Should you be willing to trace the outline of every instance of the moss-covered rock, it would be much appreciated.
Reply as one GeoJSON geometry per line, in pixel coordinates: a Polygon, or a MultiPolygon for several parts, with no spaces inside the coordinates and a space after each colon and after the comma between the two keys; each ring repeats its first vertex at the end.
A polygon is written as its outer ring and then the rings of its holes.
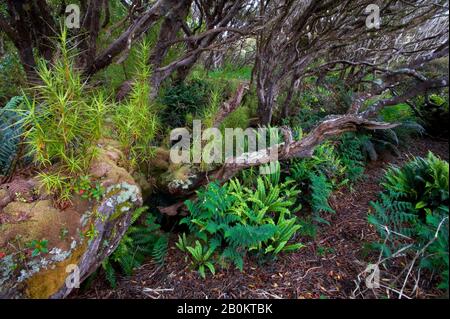
{"type": "MultiPolygon", "coordinates": [[[[120,166],[123,160],[123,156],[114,141],[104,140],[99,142],[99,156],[92,162],[90,175],[106,189],[101,201],[90,201],[75,197],[71,206],[63,210],[59,209],[47,196],[38,196],[33,198],[20,196],[12,196],[3,188],[1,195],[3,205],[0,209],[0,298],[62,298],[68,295],[73,288],[65,282],[76,265],[81,282],[97,269],[101,262],[114,251],[129,226],[132,212],[142,204],[141,190],[129,172],[120,166]]],[[[36,185],[35,181],[32,177],[26,185],[36,185]]]]}

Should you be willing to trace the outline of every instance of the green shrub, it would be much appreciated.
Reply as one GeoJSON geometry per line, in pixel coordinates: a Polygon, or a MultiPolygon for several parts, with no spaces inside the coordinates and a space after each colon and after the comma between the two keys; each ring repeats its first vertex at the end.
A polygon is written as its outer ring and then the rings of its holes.
{"type": "Polygon", "coordinates": [[[236,80],[245,80],[250,81],[252,74],[252,68],[251,66],[247,66],[239,68],[234,67],[232,64],[227,64],[225,67],[219,70],[216,70],[209,72],[208,76],[211,78],[215,79],[236,80]]]}
{"type": "Polygon", "coordinates": [[[212,88],[208,82],[204,80],[196,79],[186,83],[182,83],[166,88],[160,100],[160,101],[165,107],[161,117],[163,122],[170,127],[184,127],[186,124],[186,118],[189,114],[193,116],[200,116],[203,112],[204,108],[209,104],[209,98],[212,88]]]}
{"type": "Polygon", "coordinates": [[[404,120],[409,120],[414,118],[414,114],[411,108],[408,104],[404,103],[386,107],[381,110],[380,115],[383,120],[387,122],[398,122],[404,120]]]}
{"type": "Polygon", "coordinates": [[[430,95],[428,101],[424,97],[416,99],[421,116],[420,115],[421,124],[424,126],[428,133],[434,136],[448,136],[449,109],[449,100],[448,89],[439,94],[435,93],[430,95]]]}
{"type": "Polygon", "coordinates": [[[303,247],[300,243],[288,244],[300,227],[291,213],[301,208],[295,206],[299,192],[291,181],[280,183],[280,169],[279,164],[273,175],[258,177],[252,188],[242,186],[238,180],[234,179],[224,186],[220,186],[214,182],[209,184],[205,189],[198,191],[198,199],[195,203],[190,201],[185,202],[191,214],[182,220],[181,224],[187,224],[193,238],[191,240],[181,237],[177,247],[189,254],[194,265],[197,266],[202,277],[204,276],[204,267],[208,267],[214,273],[211,266],[218,262],[224,266],[232,263],[242,271],[244,266],[244,256],[250,252],[263,256],[274,256],[283,251],[291,251],[303,247]],[[190,246],[194,241],[196,246],[190,246]]]}
{"type": "Polygon", "coordinates": [[[409,104],[403,103],[386,107],[380,112],[380,120],[386,122],[395,123],[399,123],[400,125],[392,129],[375,131],[372,138],[379,148],[385,146],[386,146],[395,152],[393,153],[400,153],[395,149],[403,142],[408,142],[410,137],[416,135],[423,135],[425,132],[425,128],[419,123],[420,121],[409,104]]]}
{"type": "Polygon", "coordinates": [[[303,130],[308,131],[312,129],[322,119],[329,113],[322,108],[317,108],[302,104],[300,108],[297,113],[298,113],[296,117],[290,118],[286,121],[290,122],[284,124],[289,124],[293,126],[300,126],[303,130]]]}
{"type": "Polygon", "coordinates": [[[382,185],[384,190],[380,195],[380,201],[371,204],[374,209],[373,213],[369,215],[369,222],[376,226],[385,241],[378,244],[385,255],[390,256],[394,252],[406,247],[412,241],[413,245],[407,249],[408,253],[413,254],[425,250],[420,256],[420,267],[430,269],[440,274],[442,281],[439,287],[448,290],[449,248],[448,244],[449,188],[449,167],[448,163],[439,159],[430,152],[426,158],[415,158],[406,164],[402,168],[392,167],[387,171],[382,185]],[[405,235],[410,240],[404,240],[405,235]]]}
{"type": "Polygon", "coordinates": [[[2,106],[6,104],[8,100],[16,96],[21,94],[21,87],[26,84],[24,71],[21,64],[15,49],[11,43],[6,42],[6,48],[8,53],[4,56],[0,58],[0,105],[2,106]]]}
{"type": "MultiPolygon", "coordinates": [[[[295,96],[294,99],[293,105],[298,105],[299,107],[296,111],[296,116],[288,119],[284,119],[285,123],[283,124],[288,124],[292,126],[301,126],[304,131],[309,131],[325,117],[331,114],[338,114],[341,112],[336,108],[339,108],[338,102],[340,102],[340,100],[336,98],[335,93],[322,86],[317,86],[315,83],[310,85],[305,85],[304,89],[299,96],[295,96]]],[[[345,98],[343,101],[345,104],[345,98]]]]}
{"type": "Polygon", "coordinates": [[[247,129],[250,125],[251,116],[252,118],[256,114],[257,102],[256,97],[252,91],[246,95],[242,105],[238,107],[235,111],[226,117],[221,126],[221,129],[228,128],[238,128],[247,129]]]}

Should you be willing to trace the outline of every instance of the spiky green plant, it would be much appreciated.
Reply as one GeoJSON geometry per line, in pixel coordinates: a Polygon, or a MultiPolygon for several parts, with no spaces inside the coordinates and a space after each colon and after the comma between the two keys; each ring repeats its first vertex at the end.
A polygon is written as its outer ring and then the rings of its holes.
{"type": "Polygon", "coordinates": [[[90,101],[87,87],[79,71],[74,67],[74,51],[67,46],[67,31],[63,30],[60,37],[58,47],[60,54],[53,64],[49,65],[44,59],[39,59],[37,71],[42,83],[32,89],[35,98],[25,98],[24,108],[17,111],[23,118],[19,121],[24,131],[23,136],[28,147],[29,153],[34,159],[38,166],[47,167],[57,164],[61,170],[69,174],[79,174],[87,169],[93,156],[93,146],[103,133],[103,121],[106,108],[105,101],[101,96],[90,101]]]}
{"type": "Polygon", "coordinates": [[[206,108],[202,111],[202,116],[201,116],[203,124],[206,128],[208,128],[212,127],[218,111],[220,107],[222,97],[220,92],[217,88],[212,90],[211,91],[210,97],[209,99],[209,103],[206,108]]]}
{"type": "Polygon", "coordinates": [[[160,127],[159,120],[157,114],[158,108],[156,102],[150,98],[151,88],[149,81],[151,77],[152,69],[148,64],[151,48],[149,43],[145,41],[140,44],[139,57],[137,64],[135,78],[129,98],[123,103],[117,106],[113,120],[116,130],[118,139],[133,167],[143,163],[147,163],[153,155],[153,150],[152,143],[160,127]]]}

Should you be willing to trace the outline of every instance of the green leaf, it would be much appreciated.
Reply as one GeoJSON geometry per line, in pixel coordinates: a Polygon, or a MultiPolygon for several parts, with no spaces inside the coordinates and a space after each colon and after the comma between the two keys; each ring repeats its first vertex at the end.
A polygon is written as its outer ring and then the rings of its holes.
{"type": "Polygon", "coordinates": [[[210,262],[208,262],[204,264],[206,265],[204,266],[208,267],[212,274],[215,275],[215,269],[214,265],[210,262]]]}
{"type": "Polygon", "coordinates": [[[36,248],[36,250],[35,248],[32,252],[32,255],[30,256],[35,257],[39,255],[40,255],[40,250],[36,248]]]}
{"type": "Polygon", "coordinates": [[[427,206],[428,204],[426,202],[420,201],[422,202],[418,202],[415,207],[417,209],[421,209],[427,206]]]}
{"type": "Polygon", "coordinates": [[[201,277],[204,279],[206,278],[205,268],[204,265],[200,265],[198,270],[201,277]]]}

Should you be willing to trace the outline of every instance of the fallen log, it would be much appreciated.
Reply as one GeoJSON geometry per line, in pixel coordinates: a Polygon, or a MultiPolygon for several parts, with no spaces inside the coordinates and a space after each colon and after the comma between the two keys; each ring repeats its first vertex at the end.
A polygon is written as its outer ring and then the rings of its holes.
{"type": "MultiPolygon", "coordinates": [[[[196,174],[189,184],[178,183],[171,188],[170,192],[180,197],[184,196],[188,197],[193,195],[197,189],[213,181],[224,183],[235,176],[239,172],[247,168],[259,166],[270,163],[275,160],[284,161],[296,158],[304,158],[311,157],[315,148],[328,138],[342,134],[346,132],[355,131],[362,129],[376,130],[383,129],[391,129],[399,125],[395,123],[386,123],[369,120],[357,115],[346,114],[348,115],[332,116],[328,117],[314,128],[310,133],[299,141],[292,140],[292,134],[289,128],[283,127],[282,130],[285,141],[269,148],[250,153],[245,153],[235,157],[227,158],[224,163],[220,168],[209,171],[196,174]]],[[[170,216],[175,216],[183,206],[184,199],[172,205],[160,208],[161,212],[170,216]]]]}

